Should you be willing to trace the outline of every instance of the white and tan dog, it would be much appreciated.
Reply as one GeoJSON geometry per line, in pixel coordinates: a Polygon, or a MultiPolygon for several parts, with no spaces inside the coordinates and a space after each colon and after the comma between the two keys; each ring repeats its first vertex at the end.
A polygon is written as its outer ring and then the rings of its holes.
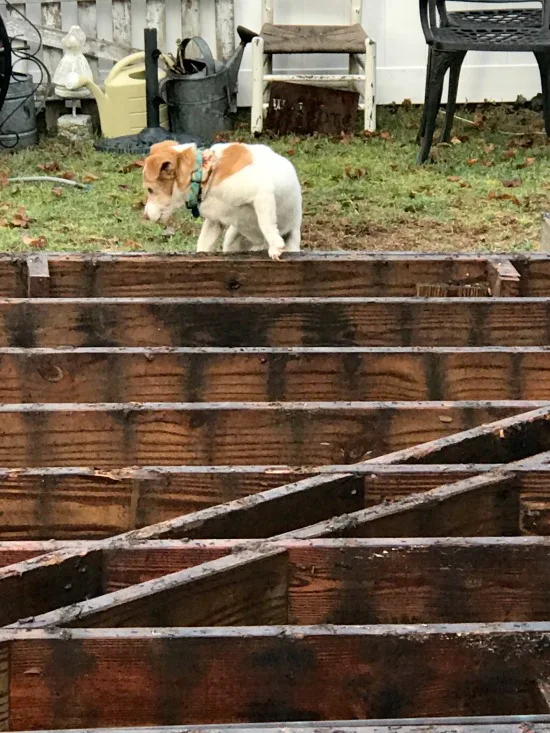
{"type": "Polygon", "coordinates": [[[201,152],[194,144],[179,145],[170,140],[152,146],[144,164],[143,181],[148,194],[145,210],[146,219],[166,223],[175,210],[185,205],[205,220],[197,244],[197,252],[213,252],[223,228],[227,228],[223,242],[223,253],[255,251],[267,249],[270,257],[277,260],[285,252],[296,252],[300,250],[302,211],[302,194],[295,168],[290,161],[263,145],[248,145],[237,143],[221,143],[201,152]]]}

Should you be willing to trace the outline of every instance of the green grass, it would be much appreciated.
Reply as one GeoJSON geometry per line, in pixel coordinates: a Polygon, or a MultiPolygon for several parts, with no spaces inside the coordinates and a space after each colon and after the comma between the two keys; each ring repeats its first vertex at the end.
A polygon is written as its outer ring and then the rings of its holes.
{"type": "MultiPolygon", "coordinates": [[[[550,146],[541,130],[540,115],[507,107],[489,106],[457,113],[475,124],[456,121],[454,144],[434,146],[434,162],[420,168],[415,165],[418,111],[405,106],[379,110],[379,133],[373,136],[357,136],[265,139],[278,151],[289,156],[297,167],[304,193],[303,247],[334,249],[449,251],[528,251],[538,248],[541,212],[550,209],[550,146]]],[[[91,145],[71,144],[55,138],[45,138],[37,148],[10,155],[0,153],[0,175],[41,175],[41,166],[58,169],[49,175],[67,173],[91,184],[88,191],[45,184],[10,184],[0,189],[0,249],[19,252],[37,247],[70,251],[122,251],[126,250],[193,251],[200,226],[185,210],[176,215],[171,237],[158,225],[142,220],[141,168],[132,165],[137,158],[96,153],[91,145]]],[[[231,138],[248,141],[247,133],[239,128],[231,138]]]]}

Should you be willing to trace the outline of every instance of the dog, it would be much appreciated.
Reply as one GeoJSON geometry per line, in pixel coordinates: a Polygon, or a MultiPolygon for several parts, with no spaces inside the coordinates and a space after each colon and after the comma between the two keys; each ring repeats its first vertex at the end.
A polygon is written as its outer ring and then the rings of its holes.
{"type": "Polygon", "coordinates": [[[143,166],[143,182],[147,197],[144,215],[149,220],[166,223],[174,211],[185,205],[204,220],[197,244],[197,252],[210,253],[214,251],[222,230],[226,228],[222,248],[224,253],[250,252],[268,249],[269,256],[277,261],[284,252],[300,252],[302,215],[302,192],[295,168],[291,162],[264,145],[250,145],[239,143],[218,143],[203,151],[193,144],[179,144],[173,140],[153,144],[143,166]]]}

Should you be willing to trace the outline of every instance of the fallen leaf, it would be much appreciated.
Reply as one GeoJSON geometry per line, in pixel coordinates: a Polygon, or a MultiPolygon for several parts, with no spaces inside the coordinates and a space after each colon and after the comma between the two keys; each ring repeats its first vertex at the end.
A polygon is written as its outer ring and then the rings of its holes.
{"type": "Polygon", "coordinates": [[[399,170],[399,166],[396,164],[391,164],[390,167],[391,170],[395,172],[397,172],[399,170]]]}
{"type": "Polygon", "coordinates": [[[52,190],[52,194],[57,197],[62,197],[63,193],[63,191],[61,187],[53,187],[52,190]]]}
{"type": "Polygon", "coordinates": [[[141,250],[142,248],[140,244],[137,241],[129,239],[124,241],[124,246],[127,248],[131,250],[141,250]]]}
{"type": "Polygon", "coordinates": [[[60,177],[66,180],[71,180],[71,181],[75,179],[75,174],[69,171],[65,171],[61,173],[60,172],[60,177]]]}
{"type": "Polygon", "coordinates": [[[388,141],[393,139],[393,135],[388,131],[385,130],[381,131],[379,137],[384,140],[388,141]]]}
{"type": "Polygon", "coordinates": [[[523,169],[528,167],[534,164],[537,158],[533,157],[526,157],[524,161],[516,166],[517,169],[523,169]]]}
{"type": "Polygon", "coordinates": [[[87,173],[82,177],[82,181],[86,183],[93,182],[99,180],[99,176],[89,173],[87,173]]]}
{"type": "Polygon", "coordinates": [[[447,180],[451,182],[460,182],[460,177],[456,176],[449,176],[447,180]]]}
{"type": "Polygon", "coordinates": [[[490,154],[490,153],[494,152],[496,146],[492,143],[485,145],[483,149],[486,154],[490,154]]]}
{"type": "Polygon", "coordinates": [[[482,166],[486,167],[490,167],[494,166],[494,161],[490,160],[483,160],[481,164],[482,166]]]}
{"type": "Polygon", "coordinates": [[[471,188],[471,184],[469,182],[465,181],[461,181],[460,186],[462,188],[471,188]]]}
{"type": "Polygon", "coordinates": [[[119,189],[124,191],[129,189],[129,186],[125,184],[119,184],[119,189]]]}
{"type": "Polygon", "coordinates": [[[350,166],[346,166],[345,170],[345,174],[348,178],[353,179],[358,179],[367,176],[367,168],[353,168],[350,166]]]}
{"type": "Polygon", "coordinates": [[[475,165],[478,161],[480,159],[476,158],[470,158],[466,161],[469,166],[471,166],[475,165]]]}
{"type": "Polygon", "coordinates": [[[22,240],[25,245],[37,249],[43,249],[47,244],[47,239],[43,236],[33,237],[23,236],[22,240]]]}
{"type": "Polygon", "coordinates": [[[451,140],[451,144],[456,145],[461,144],[462,141],[457,137],[453,137],[451,140]]]}
{"type": "Polygon", "coordinates": [[[126,166],[122,166],[119,170],[119,172],[124,173],[128,173],[138,168],[143,168],[144,164],[144,160],[137,160],[139,161],[134,161],[126,166]]]}
{"type": "Polygon", "coordinates": [[[9,225],[9,224],[8,220],[4,218],[0,218],[0,227],[8,227],[9,225]]]}
{"type": "Polygon", "coordinates": [[[36,165],[38,169],[44,172],[50,173],[51,172],[56,172],[60,170],[59,164],[55,161],[36,165]]]}
{"type": "Polygon", "coordinates": [[[296,154],[296,150],[295,149],[291,149],[287,151],[287,155],[290,156],[294,156],[296,154]]]}
{"type": "Polygon", "coordinates": [[[508,179],[510,180],[506,180],[502,181],[502,185],[506,188],[515,188],[521,186],[522,182],[521,179],[508,179]]]}
{"type": "Polygon", "coordinates": [[[16,213],[11,221],[11,226],[18,228],[28,228],[31,219],[26,213],[24,207],[20,207],[16,213]]]}
{"type": "Polygon", "coordinates": [[[0,188],[4,187],[8,185],[8,175],[6,172],[0,171],[0,188]]]}
{"type": "Polygon", "coordinates": [[[508,150],[503,152],[502,155],[503,159],[509,159],[514,158],[517,154],[517,148],[512,148],[508,150]]]}

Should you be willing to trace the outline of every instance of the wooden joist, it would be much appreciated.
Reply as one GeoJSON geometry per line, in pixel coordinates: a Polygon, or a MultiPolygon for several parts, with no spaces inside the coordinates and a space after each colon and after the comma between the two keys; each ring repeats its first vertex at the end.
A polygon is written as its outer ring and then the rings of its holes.
{"type": "MultiPolygon", "coordinates": [[[[448,255],[420,255],[416,253],[304,252],[287,256],[277,264],[262,256],[234,256],[158,255],[135,253],[118,255],[102,254],[75,255],[52,253],[47,254],[51,280],[51,297],[238,297],[346,297],[411,297],[416,295],[418,286],[428,289],[422,293],[429,295],[468,295],[470,290],[485,296],[503,261],[502,256],[448,255]]],[[[547,255],[510,255],[506,260],[520,277],[518,294],[522,296],[550,297],[550,260],[547,255]]],[[[25,297],[27,293],[24,257],[1,255],[0,260],[0,297],[25,297]]]]}
{"type": "Polygon", "coordinates": [[[520,274],[510,261],[506,259],[501,261],[492,261],[488,263],[488,276],[492,297],[516,297],[520,295],[520,274]]]}
{"type": "Polygon", "coordinates": [[[550,351],[546,348],[491,347],[458,349],[450,347],[400,348],[365,347],[333,348],[328,347],[258,348],[113,348],[28,349],[0,348],[0,403],[51,402],[157,402],[276,401],[433,400],[550,400],[550,351]]]}
{"type": "Polygon", "coordinates": [[[516,715],[546,712],[535,681],[549,672],[550,656],[547,641],[550,625],[542,622],[444,625],[313,626],[282,626],[238,628],[3,630],[0,634],[0,648],[6,663],[2,665],[2,687],[9,698],[9,727],[14,730],[57,728],[186,724],[331,719],[512,714],[516,715]]]}
{"type": "Polygon", "coordinates": [[[286,403],[283,407],[277,403],[127,403],[0,405],[0,418],[6,435],[0,445],[0,465],[10,468],[89,465],[99,468],[122,468],[128,466],[266,464],[280,463],[308,466],[331,463],[353,463],[365,458],[379,456],[543,406],[546,402],[526,401],[499,401],[477,402],[460,401],[456,402],[286,403]]]}

